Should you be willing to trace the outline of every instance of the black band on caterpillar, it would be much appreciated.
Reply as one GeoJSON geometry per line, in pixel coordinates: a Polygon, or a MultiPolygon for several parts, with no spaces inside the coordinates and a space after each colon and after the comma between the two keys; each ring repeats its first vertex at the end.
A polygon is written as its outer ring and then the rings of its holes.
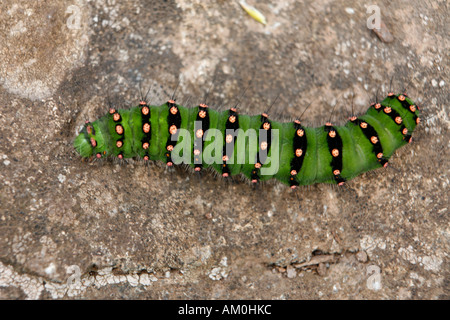
{"type": "Polygon", "coordinates": [[[167,117],[168,131],[168,136],[166,146],[166,162],[168,166],[173,166],[173,161],[171,156],[171,152],[172,152],[177,143],[177,139],[179,134],[179,130],[181,125],[181,117],[178,106],[174,100],[168,100],[167,105],[169,112],[167,117]]]}
{"type": "Polygon", "coordinates": [[[303,160],[307,150],[307,138],[305,132],[305,130],[301,124],[299,120],[294,120],[294,129],[295,131],[293,141],[293,150],[294,156],[291,161],[291,168],[289,181],[290,187],[294,189],[294,188],[298,186],[299,184],[296,177],[302,166],[303,160]]]}
{"type": "Polygon", "coordinates": [[[343,145],[342,140],[337,130],[333,127],[331,123],[326,123],[324,129],[327,134],[327,138],[328,148],[332,156],[332,160],[330,164],[331,166],[335,181],[338,185],[342,185],[345,181],[345,179],[341,177],[342,165],[342,153],[343,145]]]}
{"type": "Polygon", "coordinates": [[[151,120],[151,110],[145,101],[141,101],[140,104],[140,110],[142,125],[142,131],[143,135],[141,139],[141,144],[144,151],[143,155],[143,159],[147,161],[150,159],[149,155],[149,151],[151,140],[152,132],[150,118],[151,120]]]}
{"type": "Polygon", "coordinates": [[[257,183],[260,179],[259,173],[261,168],[265,163],[267,159],[268,152],[270,151],[271,141],[271,124],[266,113],[262,113],[261,116],[261,123],[259,132],[260,136],[259,143],[259,151],[261,152],[257,153],[257,157],[254,169],[252,170],[252,174],[251,179],[252,183],[257,183]]]}
{"type": "Polygon", "coordinates": [[[196,125],[199,121],[201,127],[195,126],[194,131],[195,131],[194,144],[194,165],[195,171],[201,171],[202,167],[203,167],[201,158],[201,153],[203,149],[204,145],[204,135],[210,127],[210,121],[208,111],[208,106],[205,104],[200,104],[198,107],[198,111],[196,121],[196,125]]]}
{"type": "Polygon", "coordinates": [[[234,151],[236,138],[235,133],[239,128],[239,119],[236,108],[231,108],[229,111],[225,126],[224,145],[222,154],[222,158],[223,162],[221,170],[222,170],[222,176],[226,178],[230,176],[230,170],[227,163],[233,155],[234,151]]]}

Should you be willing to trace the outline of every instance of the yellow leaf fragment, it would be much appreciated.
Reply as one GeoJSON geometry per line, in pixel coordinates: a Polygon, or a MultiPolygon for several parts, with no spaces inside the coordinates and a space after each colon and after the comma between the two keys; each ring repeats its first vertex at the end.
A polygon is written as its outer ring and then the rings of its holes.
{"type": "Polygon", "coordinates": [[[262,13],[252,6],[248,5],[245,1],[240,1],[239,3],[244,10],[255,20],[265,25],[267,24],[266,18],[265,17],[262,13]]]}

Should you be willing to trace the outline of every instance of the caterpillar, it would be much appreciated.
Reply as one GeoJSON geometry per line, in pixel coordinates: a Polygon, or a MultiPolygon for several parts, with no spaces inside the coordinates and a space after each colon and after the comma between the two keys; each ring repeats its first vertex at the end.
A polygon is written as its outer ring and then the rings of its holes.
{"type": "Polygon", "coordinates": [[[304,127],[298,118],[292,122],[278,122],[270,119],[267,113],[251,116],[238,113],[236,106],[221,112],[211,109],[204,103],[190,109],[179,105],[172,98],[161,106],[149,105],[143,100],[135,107],[128,109],[110,109],[106,115],[93,122],[87,121],[73,143],[76,150],[82,157],[103,158],[110,156],[121,159],[136,157],[144,160],[163,161],[169,167],[180,164],[188,164],[198,172],[211,167],[225,178],[241,174],[248,178],[253,184],[274,178],[294,189],[300,185],[309,185],[317,183],[327,183],[340,185],[364,172],[381,167],[386,167],[390,158],[397,148],[411,142],[413,131],[420,121],[420,109],[405,93],[397,94],[390,92],[383,101],[372,103],[365,114],[359,117],[353,116],[343,126],[336,126],[329,122],[319,127],[304,127]]]}

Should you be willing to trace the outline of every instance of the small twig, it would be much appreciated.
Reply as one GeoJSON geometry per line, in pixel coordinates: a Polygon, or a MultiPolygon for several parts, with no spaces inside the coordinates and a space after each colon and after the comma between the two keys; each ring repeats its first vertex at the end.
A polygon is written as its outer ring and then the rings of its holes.
{"type": "Polygon", "coordinates": [[[334,262],[337,260],[336,259],[335,255],[316,255],[318,256],[313,256],[310,261],[303,263],[298,264],[294,264],[292,265],[296,268],[301,268],[310,266],[314,265],[318,265],[321,263],[334,262]]]}
{"type": "Polygon", "coordinates": [[[386,43],[389,43],[393,41],[394,39],[394,38],[385,24],[381,19],[379,30],[378,28],[376,28],[372,29],[377,36],[378,36],[380,40],[386,43]]]}

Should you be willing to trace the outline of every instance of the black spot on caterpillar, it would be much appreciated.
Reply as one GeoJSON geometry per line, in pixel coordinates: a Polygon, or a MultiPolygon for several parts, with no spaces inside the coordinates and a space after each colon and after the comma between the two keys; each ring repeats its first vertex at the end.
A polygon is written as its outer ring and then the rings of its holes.
{"type": "Polygon", "coordinates": [[[390,93],[382,101],[371,104],[366,113],[359,117],[351,117],[345,125],[338,126],[328,123],[320,127],[304,127],[299,120],[283,123],[271,120],[267,114],[250,116],[241,114],[234,108],[220,112],[210,109],[205,103],[193,108],[184,107],[171,100],[160,106],[149,105],[143,100],[139,105],[130,109],[110,109],[108,114],[93,122],[87,122],[74,142],[74,147],[81,156],[102,158],[110,156],[121,158],[139,157],[145,160],[163,161],[169,166],[176,164],[189,164],[197,172],[211,166],[225,178],[239,174],[242,174],[254,183],[274,178],[291,187],[321,183],[343,184],[361,173],[387,165],[389,159],[396,149],[410,142],[412,133],[419,122],[419,109],[405,93],[399,94],[390,93]]]}

